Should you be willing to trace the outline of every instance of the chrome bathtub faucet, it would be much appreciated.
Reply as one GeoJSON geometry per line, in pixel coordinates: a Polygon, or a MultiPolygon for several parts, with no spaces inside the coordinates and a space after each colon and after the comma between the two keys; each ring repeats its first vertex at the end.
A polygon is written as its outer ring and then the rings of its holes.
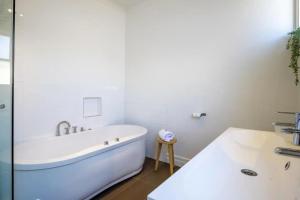
{"type": "Polygon", "coordinates": [[[61,132],[61,126],[63,125],[67,125],[67,128],[65,128],[66,132],[66,134],[69,134],[69,132],[71,125],[68,121],[62,121],[58,123],[56,129],[56,136],[61,136],[62,135],[61,132]]]}
{"type": "Polygon", "coordinates": [[[285,128],[281,130],[285,133],[292,134],[293,134],[293,144],[296,145],[300,146],[300,113],[298,112],[292,113],[294,112],[278,112],[281,114],[291,114],[295,115],[295,128],[285,128]]]}

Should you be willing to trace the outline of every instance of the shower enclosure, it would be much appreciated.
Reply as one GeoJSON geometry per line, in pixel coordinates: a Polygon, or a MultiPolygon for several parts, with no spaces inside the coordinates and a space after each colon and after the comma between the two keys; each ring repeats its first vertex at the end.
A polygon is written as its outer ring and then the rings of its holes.
{"type": "Polygon", "coordinates": [[[13,155],[12,144],[13,140],[12,133],[12,117],[13,111],[12,107],[13,93],[13,81],[12,77],[13,61],[13,13],[14,8],[13,4],[13,0],[0,0],[0,200],[11,200],[13,197],[13,176],[12,172],[13,164],[13,155]]]}

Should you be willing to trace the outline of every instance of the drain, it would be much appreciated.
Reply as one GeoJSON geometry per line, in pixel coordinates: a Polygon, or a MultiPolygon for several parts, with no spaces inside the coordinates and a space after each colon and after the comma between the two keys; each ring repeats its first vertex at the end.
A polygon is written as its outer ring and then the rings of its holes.
{"type": "Polygon", "coordinates": [[[258,174],[254,171],[247,169],[242,169],[241,172],[246,175],[249,176],[257,176],[258,174]]]}
{"type": "Polygon", "coordinates": [[[285,170],[288,170],[290,167],[291,163],[292,162],[288,161],[285,166],[285,170]]]}

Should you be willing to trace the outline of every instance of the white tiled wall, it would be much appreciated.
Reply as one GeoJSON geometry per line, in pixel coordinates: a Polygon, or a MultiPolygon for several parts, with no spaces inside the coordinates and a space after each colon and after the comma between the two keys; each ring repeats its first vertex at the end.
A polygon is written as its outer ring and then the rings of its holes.
{"type": "Polygon", "coordinates": [[[17,13],[23,13],[25,17],[17,17],[16,26],[15,104],[15,136],[16,141],[49,135],[55,135],[55,127],[58,122],[64,120],[70,121],[73,125],[91,127],[95,127],[115,123],[122,123],[124,119],[125,43],[125,11],[117,4],[109,0],[92,0],[88,2],[79,0],[57,0],[51,1],[17,0],[17,13]],[[103,116],[88,118],[83,118],[83,97],[92,97],[102,97],[103,116]]]}

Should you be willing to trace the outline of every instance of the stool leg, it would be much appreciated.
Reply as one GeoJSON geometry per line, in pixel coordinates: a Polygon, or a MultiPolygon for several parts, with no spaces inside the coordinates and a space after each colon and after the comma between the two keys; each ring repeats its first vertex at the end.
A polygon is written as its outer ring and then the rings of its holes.
{"type": "Polygon", "coordinates": [[[157,143],[156,156],[155,171],[159,170],[158,169],[159,162],[161,150],[162,148],[162,144],[161,143],[157,143]]]}
{"type": "Polygon", "coordinates": [[[174,154],[174,148],[173,144],[171,145],[172,157],[173,169],[174,169],[175,164],[174,161],[175,163],[174,159],[175,161],[174,154]]]}
{"type": "Polygon", "coordinates": [[[170,170],[170,174],[172,175],[173,174],[174,164],[174,160],[173,149],[173,145],[168,145],[169,160],[170,170]]]}

